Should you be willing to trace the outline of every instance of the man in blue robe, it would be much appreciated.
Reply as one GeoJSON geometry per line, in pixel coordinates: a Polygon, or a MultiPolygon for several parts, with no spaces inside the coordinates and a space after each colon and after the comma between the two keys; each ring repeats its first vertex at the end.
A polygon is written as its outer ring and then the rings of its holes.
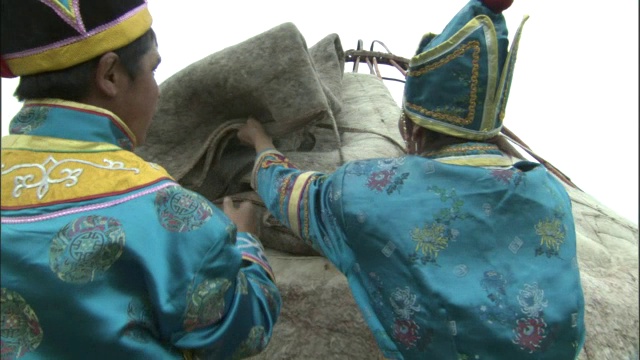
{"type": "Polygon", "coordinates": [[[10,124],[10,135],[2,138],[1,269],[1,301],[2,327],[0,349],[3,359],[121,359],[242,358],[256,354],[267,346],[280,310],[281,298],[260,241],[254,236],[256,225],[252,209],[247,202],[236,208],[229,198],[224,201],[223,212],[203,197],[178,185],[162,167],[145,161],[131,151],[144,140],[158,100],[158,87],[153,75],[160,59],[146,0],[101,1],[89,0],[11,0],[2,2],[2,77],[21,76],[15,95],[26,103],[10,124]]]}
{"type": "Polygon", "coordinates": [[[399,158],[372,159],[349,162],[330,174],[299,170],[275,146],[259,121],[252,118],[238,132],[240,140],[255,147],[257,154],[251,183],[275,217],[329,259],[346,276],[355,299],[385,358],[393,359],[576,359],[584,343],[584,302],[576,254],[576,236],[570,200],[562,184],[540,164],[514,157],[497,147],[521,29],[516,34],[511,50],[507,51],[507,30],[502,12],[508,5],[471,0],[439,35],[425,34],[407,72],[400,130],[407,143],[407,155],[399,158]]]}

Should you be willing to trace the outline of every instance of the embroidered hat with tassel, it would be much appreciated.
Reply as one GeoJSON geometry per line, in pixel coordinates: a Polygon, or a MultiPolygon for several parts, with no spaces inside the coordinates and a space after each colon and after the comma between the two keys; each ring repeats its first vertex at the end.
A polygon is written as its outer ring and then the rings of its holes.
{"type": "Polygon", "coordinates": [[[516,33],[510,50],[506,23],[502,11],[509,7],[514,0],[470,0],[447,25],[441,34],[437,35],[430,33],[424,35],[419,45],[415,56],[410,59],[403,97],[403,109],[407,117],[418,125],[440,133],[473,140],[484,140],[497,135],[501,130],[521,32],[523,26],[528,17],[524,17],[516,33]]]}
{"type": "Polygon", "coordinates": [[[15,77],[65,69],[89,60],[105,53],[125,46],[144,34],[151,27],[152,19],[147,7],[147,0],[120,0],[116,1],[94,0],[2,0],[1,9],[1,44],[0,61],[2,77],[15,77]]]}

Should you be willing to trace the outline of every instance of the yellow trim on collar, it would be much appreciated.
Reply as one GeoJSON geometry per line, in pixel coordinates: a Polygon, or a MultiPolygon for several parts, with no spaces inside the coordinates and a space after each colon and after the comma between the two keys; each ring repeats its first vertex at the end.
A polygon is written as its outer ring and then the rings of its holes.
{"type": "MultiPolygon", "coordinates": [[[[110,145],[82,142],[72,142],[66,149],[74,149],[78,151],[33,151],[34,146],[28,146],[28,151],[12,145],[5,149],[3,137],[1,185],[2,189],[2,209],[18,209],[91,199],[122,194],[154,183],[164,179],[173,180],[163,167],[147,162],[131,152],[117,148],[112,151],[110,145]]],[[[50,143],[57,143],[57,139],[51,139],[50,143]]]]}
{"type": "Polygon", "coordinates": [[[99,143],[84,141],[62,139],[44,136],[18,135],[7,135],[2,138],[2,150],[29,150],[36,151],[59,152],[91,152],[114,151],[119,151],[123,148],[107,143],[99,143]]]}
{"type": "Polygon", "coordinates": [[[452,157],[433,159],[439,162],[447,164],[468,166],[485,167],[509,167],[513,165],[515,161],[511,158],[506,156],[499,156],[491,157],[486,155],[482,155],[477,157],[466,155],[464,156],[456,157],[452,157]]]}
{"type": "Polygon", "coordinates": [[[122,148],[112,144],[106,143],[99,143],[64,139],[40,136],[14,135],[9,135],[1,138],[2,150],[14,150],[51,151],[53,150],[63,152],[94,152],[117,151],[122,151],[122,148]]]}
{"type": "Polygon", "coordinates": [[[120,48],[134,41],[151,28],[152,18],[148,9],[145,5],[139,12],[115,25],[86,38],[81,38],[77,41],[64,46],[49,49],[30,55],[11,58],[12,54],[7,54],[4,59],[14,75],[20,76],[64,69],[84,62],[106,53],[120,48]]]}

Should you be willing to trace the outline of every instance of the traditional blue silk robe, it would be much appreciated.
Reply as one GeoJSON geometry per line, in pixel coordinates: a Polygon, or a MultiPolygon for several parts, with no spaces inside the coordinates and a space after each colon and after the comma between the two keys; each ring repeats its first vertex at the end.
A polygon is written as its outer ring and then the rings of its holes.
{"type": "Polygon", "coordinates": [[[257,353],[267,345],[280,310],[281,298],[260,242],[250,234],[240,232],[222,211],[203,197],[178,185],[161,167],[144,161],[132,152],[134,137],[124,123],[113,114],[103,109],[66,101],[45,100],[27,102],[10,124],[10,135],[2,139],[1,286],[2,323],[1,348],[2,359],[175,359],[199,355],[217,359],[238,358],[257,353]]]}
{"type": "Polygon", "coordinates": [[[300,170],[278,151],[270,149],[258,154],[252,177],[252,184],[276,218],[323,254],[346,276],[355,299],[384,356],[390,359],[571,359],[576,357],[584,343],[584,303],[576,254],[576,238],[570,200],[562,185],[539,164],[523,161],[515,163],[491,144],[466,143],[447,147],[437,153],[388,159],[374,159],[350,162],[331,174],[300,170]]]}

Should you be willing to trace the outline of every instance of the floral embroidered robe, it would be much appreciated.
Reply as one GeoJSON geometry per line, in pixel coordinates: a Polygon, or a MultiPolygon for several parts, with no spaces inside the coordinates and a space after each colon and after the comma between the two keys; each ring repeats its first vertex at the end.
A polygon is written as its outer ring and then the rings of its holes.
{"type": "Polygon", "coordinates": [[[568,359],[576,358],[584,342],[584,302],[576,255],[576,238],[570,200],[562,185],[539,164],[523,161],[515,163],[491,144],[466,143],[448,147],[430,155],[355,161],[341,167],[331,174],[300,170],[278,151],[270,149],[258,154],[252,176],[252,184],[274,216],[322,253],[346,276],[355,299],[383,354],[390,359],[568,359]]]}
{"type": "Polygon", "coordinates": [[[146,162],[130,151],[133,147],[132,135],[123,122],[109,111],[81,104],[56,100],[28,101],[10,124],[10,135],[2,139],[2,217],[1,267],[2,359],[109,359],[238,358],[257,353],[267,345],[280,310],[281,298],[260,242],[248,233],[240,233],[222,211],[203,197],[180,186],[159,166],[146,162]]]}

